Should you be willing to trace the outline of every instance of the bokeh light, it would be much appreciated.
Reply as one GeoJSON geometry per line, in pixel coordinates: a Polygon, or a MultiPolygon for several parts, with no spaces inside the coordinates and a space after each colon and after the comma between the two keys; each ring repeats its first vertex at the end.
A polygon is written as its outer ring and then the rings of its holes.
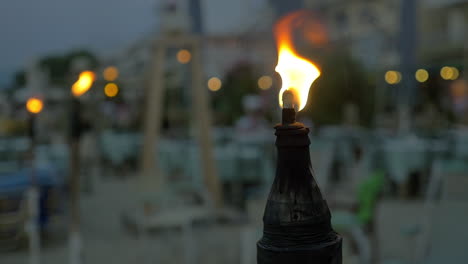
{"type": "Polygon", "coordinates": [[[72,89],[72,94],[76,97],[78,97],[82,95],[88,91],[91,87],[95,79],[95,74],[91,71],[85,71],[81,73],[80,74],[78,80],[73,84],[72,89]]]}
{"type": "Polygon", "coordinates": [[[391,70],[392,71],[387,71],[385,74],[385,81],[389,84],[394,85],[392,84],[397,84],[401,81],[402,77],[400,72],[391,70]]]}
{"type": "Polygon", "coordinates": [[[43,108],[43,103],[40,99],[36,98],[29,98],[26,103],[26,107],[29,113],[37,114],[41,112],[43,108]]]}
{"type": "Polygon", "coordinates": [[[266,90],[272,87],[273,81],[271,77],[269,76],[263,76],[258,79],[258,85],[260,89],[265,90],[266,90]]]}
{"type": "Polygon", "coordinates": [[[449,80],[451,79],[453,75],[452,68],[448,66],[443,67],[440,71],[440,74],[443,79],[445,80],[449,80]]]}
{"type": "Polygon", "coordinates": [[[220,79],[216,77],[213,77],[209,79],[207,85],[209,89],[210,90],[215,92],[221,89],[222,83],[220,79]]]}
{"type": "Polygon", "coordinates": [[[119,74],[119,72],[117,68],[113,66],[108,66],[103,72],[103,76],[106,81],[114,81],[118,78],[119,74]]]}
{"type": "Polygon", "coordinates": [[[104,92],[107,97],[114,97],[118,94],[119,90],[118,86],[114,83],[107,83],[104,88],[104,92]]]}
{"type": "Polygon", "coordinates": [[[441,77],[445,80],[456,80],[459,76],[459,71],[457,68],[448,66],[446,66],[442,68],[440,72],[441,77]]]}
{"type": "Polygon", "coordinates": [[[189,51],[185,49],[180,49],[177,54],[177,58],[178,62],[182,64],[186,64],[190,62],[191,60],[191,55],[190,51],[189,51]]]}
{"type": "Polygon", "coordinates": [[[415,74],[415,77],[418,82],[422,83],[427,81],[429,77],[429,74],[427,70],[423,69],[418,69],[415,74]]]}
{"type": "Polygon", "coordinates": [[[455,80],[458,79],[458,78],[460,74],[459,70],[457,68],[453,67],[452,66],[453,75],[451,80],[455,80]]]}

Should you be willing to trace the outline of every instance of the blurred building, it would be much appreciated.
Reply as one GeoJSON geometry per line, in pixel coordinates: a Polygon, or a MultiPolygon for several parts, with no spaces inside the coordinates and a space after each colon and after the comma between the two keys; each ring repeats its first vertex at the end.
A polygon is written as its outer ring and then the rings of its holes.
{"type": "MultiPolygon", "coordinates": [[[[335,43],[340,43],[350,47],[352,54],[364,64],[369,67],[389,67],[399,65],[401,62],[399,53],[404,45],[405,38],[399,41],[402,31],[408,26],[402,27],[402,20],[403,12],[407,8],[401,4],[406,5],[408,1],[380,0],[367,1],[363,0],[304,0],[304,6],[319,13],[323,16],[328,27],[331,40],[335,43]]],[[[468,49],[463,47],[467,40],[466,30],[468,25],[468,0],[422,0],[416,2],[416,12],[406,17],[414,17],[418,29],[414,31],[415,35],[415,52],[419,55],[420,63],[452,62],[456,64],[465,64],[461,62],[468,49]]]]}
{"type": "Polygon", "coordinates": [[[202,21],[204,41],[204,53],[205,73],[209,76],[223,77],[225,72],[229,70],[236,64],[240,62],[248,62],[256,66],[262,71],[266,71],[271,68],[275,59],[274,44],[271,34],[271,27],[274,20],[274,12],[273,8],[268,1],[258,0],[243,0],[239,1],[219,0],[204,0],[202,5],[203,21],[202,21]]]}
{"type": "MultiPolygon", "coordinates": [[[[102,58],[103,70],[107,66],[115,66],[119,71],[119,77],[117,81],[123,89],[121,96],[130,101],[141,100],[148,85],[152,55],[152,43],[155,39],[163,37],[167,34],[193,34],[200,35],[202,40],[202,56],[204,71],[206,78],[215,77],[222,79],[225,73],[240,62],[247,62],[256,66],[259,70],[259,75],[270,73],[276,60],[276,53],[271,33],[274,13],[273,7],[267,0],[243,0],[239,1],[219,0],[167,0],[157,5],[156,14],[159,20],[153,33],[120,50],[113,52],[102,58]]],[[[171,73],[168,80],[169,86],[183,86],[186,80],[187,71],[179,69],[184,66],[177,62],[176,55],[178,49],[183,47],[177,47],[169,51],[166,61],[166,70],[171,73]]]]}
{"type": "MultiPolygon", "coordinates": [[[[120,89],[121,96],[127,101],[136,101],[140,99],[144,96],[148,73],[149,72],[152,58],[152,36],[148,36],[138,40],[126,47],[122,49],[110,54],[105,57],[101,58],[102,63],[100,64],[103,66],[100,70],[99,74],[102,74],[105,69],[110,66],[116,67],[118,71],[118,78],[114,81],[123,89],[120,89]]],[[[104,93],[100,91],[99,96],[104,97],[104,93]]]]}
{"type": "Polygon", "coordinates": [[[468,0],[424,0],[420,9],[420,25],[419,25],[421,37],[420,38],[420,56],[424,62],[436,64],[445,63],[449,63],[455,66],[460,66],[464,65],[463,59],[468,53],[468,49],[467,45],[468,37],[467,31],[468,27],[468,0]]]}
{"type": "Polygon", "coordinates": [[[376,0],[372,1],[360,0],[305,0],[305,6],[310,9],[320,14],[328,27],[329,35],[331,42],[342,46],[349,47],[354,57],[359,60],[367,67],[372,68],[387,65],[397,65],[399,61],[397,42],[398,38],[400,23],[399,19],[400,15],[400,6],[399,1],[389,0],[376,0]]]}

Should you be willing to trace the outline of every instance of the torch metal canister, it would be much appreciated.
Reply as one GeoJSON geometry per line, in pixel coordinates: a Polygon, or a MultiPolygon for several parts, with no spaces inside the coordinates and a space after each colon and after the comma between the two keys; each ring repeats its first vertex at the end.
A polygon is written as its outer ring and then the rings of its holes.
{"type": "Polygon", "coordinates": [[[275,127],[277,139],[276,144],[278,151],[278,157],[276,174],[266,206],[263,219],[264,225],[263,237],[257,244],[257,264],[288,264],[292,263],[299,264],[311,263],[318,264],[342,264],[342,237],[331,228],[331,215],[327,203],[323,198],[320,190],[313,176],[309,150],[310,141],[308,137],[309,130],[301,123],[295,122],[295,110],[291,108],[283,108],[283,123],[275,127]]]}

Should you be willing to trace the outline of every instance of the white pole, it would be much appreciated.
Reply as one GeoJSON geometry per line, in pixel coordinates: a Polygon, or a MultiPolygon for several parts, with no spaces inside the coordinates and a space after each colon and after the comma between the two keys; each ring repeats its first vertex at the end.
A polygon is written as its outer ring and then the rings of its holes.
{"type": "Polygon", "coordinates": [[[75,229],[76,230],[72,230],[69,236],[69,251],[70,249],[69,256],[69,263],[72,264],[81,264],[82,262],[82,243],[81,236],[79,231],[75,229]]]}

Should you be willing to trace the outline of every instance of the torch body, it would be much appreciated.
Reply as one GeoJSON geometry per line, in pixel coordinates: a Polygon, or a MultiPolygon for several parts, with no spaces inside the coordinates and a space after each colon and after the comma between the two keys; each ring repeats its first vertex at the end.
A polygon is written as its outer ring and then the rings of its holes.
{"type": "MultiPolygon", "coordinates": [[[[264,227],[263,237],[257,244],[257,264],[287,264],[291,263],[300,264],[342,264],[342,258],[341,247],[342,239],[331,227],[331,215],[329,209],[313,176],[309,150],[310,142],[308,136],[309,130],[300,123],[287,123],[276,126],[276,144],[278,151],[278,157],[276,175],[269,196],[263,217],[264,227]]],[[[283,109],[283,118],[286,113],[283,109]]]]}

